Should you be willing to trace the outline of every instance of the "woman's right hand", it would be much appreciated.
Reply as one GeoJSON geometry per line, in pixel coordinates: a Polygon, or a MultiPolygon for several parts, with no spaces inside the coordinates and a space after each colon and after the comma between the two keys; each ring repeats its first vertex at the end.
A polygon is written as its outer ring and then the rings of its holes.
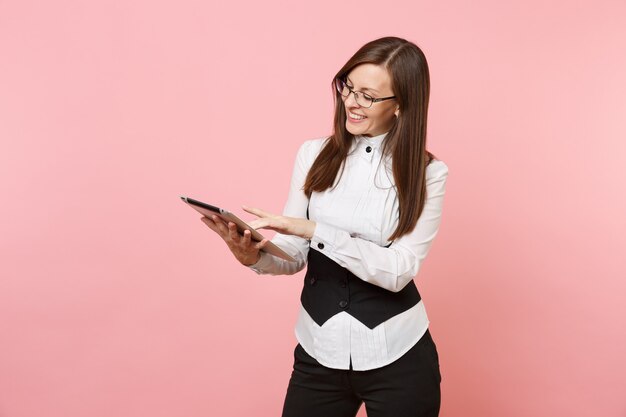
{"type": "Polygon", "coordinates": [[[239,262],[246,266],[254,265],[260,258],[260,250],[266,245],[269,240],[265,237],[261,242],[252,243],[251,238],[251,232],[245,229],[243,237],[240,235],[234,222],[228,222],[228,224],[214,214],[210,218],[203,216],[201,219],[207,226],[220,235],[220,236],[226,243],[231,251],[239,262]]]}

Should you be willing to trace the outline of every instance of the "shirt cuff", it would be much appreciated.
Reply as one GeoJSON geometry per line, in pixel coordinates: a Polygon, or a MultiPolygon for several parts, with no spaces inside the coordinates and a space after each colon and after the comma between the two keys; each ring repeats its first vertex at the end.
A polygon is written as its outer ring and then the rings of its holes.
{"type": "Polygon", "coordinates": [[[329,254],[333,253],[335,247],[335,243],[337,238],[338,229],[329,225],[325,223],[316,222],[316,226],[313,235],[311,239],[311,245],[314,246],[322,252],[329,254]]]}

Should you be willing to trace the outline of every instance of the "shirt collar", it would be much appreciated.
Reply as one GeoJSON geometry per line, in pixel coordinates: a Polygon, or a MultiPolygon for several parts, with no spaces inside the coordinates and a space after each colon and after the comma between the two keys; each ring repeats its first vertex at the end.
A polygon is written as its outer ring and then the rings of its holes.
{"type": "Polygon", "coordinates": [[[371,163],[373,163],[381,158],[382,146],[384,139],[389,132],[385,132],[385,133],[375,136],[370,137],[362,135],[355,135],[349,150],[349,154],[357,155],[359,157],[366,160],[371,163]]]}
{"type": "Polygon", "coordinates": [[[382,143],[386,136],[390,132],[386,132],[372,137],[361,135],[356,135],[355,140],[359,146],[370,146],[375,149],[381,148],[382,143]]]}
{"type": "Polygon", "coordinates": [[[374,153],[378,154],[386,135],[390,132],[386,132],[379,135],[370,137],[362,135],[355,135],[352,143],[350,149],[350,153],[358,149],[364,149],[368,147],[371,147],[373,151],[368,155],[373,156],[374,153]]]}

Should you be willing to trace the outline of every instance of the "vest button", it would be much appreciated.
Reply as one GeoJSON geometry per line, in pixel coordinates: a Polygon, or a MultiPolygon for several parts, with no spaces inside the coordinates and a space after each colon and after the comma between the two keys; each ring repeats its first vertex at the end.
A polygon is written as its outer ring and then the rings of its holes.
{"type": "Polygon", "coordinates": [[[317,245],[319,249],[323,249],[324,248],[324,244],[321,242],[319,243],[317,244],[319,245],[317,245]]]}
{"type": "Polygon", "coordinates": [[[372,150],[371,146],[367,146],[366,148],[366,152],[370,153],[372,150]]]}
{"type": "Polygon", "coordinates": [[[340,286],[343,288],[345,288],[347,284],[347,281],[346,280],[342,280],[340,283],[340,286]]]}
{"type": "Polygon", "coordinates": [[[345,300],[341,300],[339,303],[339,305],[341,308],[345,308],[348,304],[349,303],[345,300]]]}
{"type": "Polygon", "coordinates": [[[316,277],[315,276],[311,276],[310,279],[310,284],[313,285],[314,285],[316,281],[316,277]]]}

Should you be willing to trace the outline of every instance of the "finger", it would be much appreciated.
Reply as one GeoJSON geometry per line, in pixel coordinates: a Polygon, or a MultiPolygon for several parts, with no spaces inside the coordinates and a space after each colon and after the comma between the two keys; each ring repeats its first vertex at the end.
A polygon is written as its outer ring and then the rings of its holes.
{"type": "Polygon", "coordinates": [[[243,205],[242,206],[243,210],[256,215],[260,217],[272,216],[272,214],[258,208],[250,207],[243,205]]]}
{"type": "Polygon", "coordinates": [[[219,226],[213,221],[210,219],[206,217],[202,217],[201,219],[203,222],[205,224],[212,230],[216,233],[223,239],[225,239],[225,237],[224,232],[220,230],[219,226]]]}
{"type": "Polygon", "coordinates": [[[266,245],[269,240],[266,238],[265,238],[261,240],[261,241],[254,245],[255,249],[259,249],[259,250],[266,246],[266,245]]]}
{"type": "Polygon", "coordinates": [[[218,232],[217,226],[215,224],[212,220],[206,217],[201,217],[201,221],[214,231],[217,232],[218,232]]]}
{"type": "Polygon", "coordinates": [[[263,219],[257,219],[250,222],[247,224],[256,230],[257,229],[266,227],[270,224],[271,220],[266,218],[261,218],[263,219]]]}
{"type": "Polygon", "coordinates": [[[222,220],[217,217],[216,215],[212,215],[212,218],[211,218],[218,229],[220,234],[222,237],[226,237],[228,234],[228,229],[222,220]]]}
{"type": "Polygon", "coordinates": [[[225,220],[218,216],[214,214],[210,216],[212,217],[211,218],[215,224],[221,224],[225,226],[225,227],[227,226],[227,222],[225,220]]]}
{"type": "Polygon", "coordinates": [[[232,222],[228,222],[228,226],[229,234],[230,237],[233,241],[238,242],[240,238],[236,225],[232,222]]]}
{"type": "Polygon", "coordinates": [[[243,236],[242,240],[241,238],[241,243],[242,243],[244,247],[248,247],[250,245],[251,239],[251,233],[249,230],[245,230],[243,236]]]}

